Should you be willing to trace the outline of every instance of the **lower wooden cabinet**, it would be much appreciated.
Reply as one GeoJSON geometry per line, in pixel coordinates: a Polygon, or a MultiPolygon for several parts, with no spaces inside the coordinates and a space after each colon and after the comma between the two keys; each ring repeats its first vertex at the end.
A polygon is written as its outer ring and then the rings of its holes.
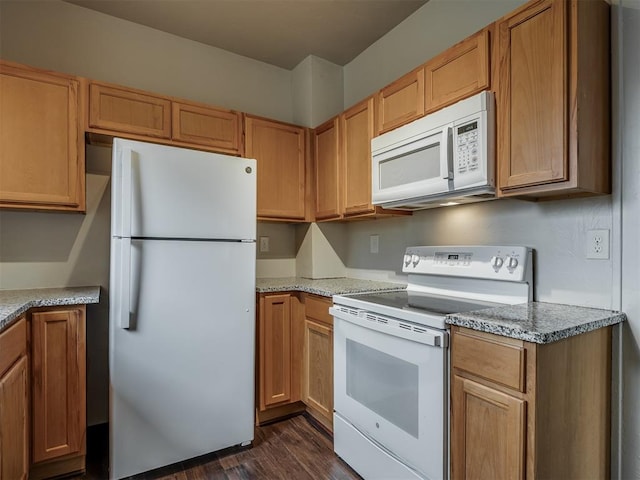
{"type": "Polygon", "coordinates": [[[256,423],[261,424],[305,409],[301,401],[301,366],[302,344],[302,322],[301,305],[298,294],[294,293],[259,294],[257,311],[256,370],[256,423]]]}
{"type": "Polygon", "coordinates": [[[30,315],[31,319],[32,344],[31,348],[32,364],[31,387],[32,409],[32,464],[29,478],[45,478],[85,470],[86,436],[86,387],[85,306],[80,306],[39,309],[34,310],[30,315]]]}
{"type": "Polygon", "coordinates": [[[256,356],[256,424],[263,424],[289,415],[306,411],[327,429],[332,432],[333,408],[333,323],[328,310],[332,303],[330,298],[295,292],[281,292],[273,294],[258,294],[256,356]]]}
{"type": "Polygon", "coordinates": [[[452,374],[451,381],[451,479],[489,478],[494,479],[529,479],[608,478],[610,466],[610,430],[611,326],[544,345],[525,342],[453,326],[451,349],[452,374]]]}
{"type": "Polygon", "coordinates": [[[328,310],[332,303],[330,298],[319,297],[314,295],[305,295],[305,319],[303,356],[303,401],[306,405],[309,413],[329,430],[333,432],[333,319],[328,310]]]}
{"type": "Polygon", "coordinates": [[[28,478],[29,454],[29,445],[28,414],[29,410],[28,395],[28,384],[27,335],[26,320],[23,318],[0,335],[0,480],[20,480],[28,478]]]}

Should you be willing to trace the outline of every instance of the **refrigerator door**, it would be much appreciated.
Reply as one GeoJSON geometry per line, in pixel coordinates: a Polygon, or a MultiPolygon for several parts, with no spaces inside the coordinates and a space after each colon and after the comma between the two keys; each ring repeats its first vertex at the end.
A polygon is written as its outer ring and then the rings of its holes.
{"type": "Polygon", "coordinates": [[[112,272],[110,292],[110,478],[121,478],[253,440],[254,409],[255,275],[255,243],[153,239],[149,240],[112,238],[112,272]],[[128,257],[128,282],[122,282],[120,269],[128,257]],[[121,291],[129,283],[129,292],[121,291]]]}
{"type": "Polygon", "coordinates": [[[214,239],[256,239],[256,160],[115,138],[113,147],[112,193],[112,236],[121,237],[214,239]]]}

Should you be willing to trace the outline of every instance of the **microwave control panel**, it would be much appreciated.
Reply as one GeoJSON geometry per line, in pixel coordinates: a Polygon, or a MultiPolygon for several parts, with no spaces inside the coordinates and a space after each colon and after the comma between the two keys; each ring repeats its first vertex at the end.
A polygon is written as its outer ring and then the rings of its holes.
{"type": "Polygon", "coordinates": [[[478,135],[478,120],[456,127],[456,136],[457,140],[455,145],[456,153],[455,157],[458,159],[457,168],[457,173],[460,174],[477,171],[479,167],[479,161],[480,149],[478,135]]]}

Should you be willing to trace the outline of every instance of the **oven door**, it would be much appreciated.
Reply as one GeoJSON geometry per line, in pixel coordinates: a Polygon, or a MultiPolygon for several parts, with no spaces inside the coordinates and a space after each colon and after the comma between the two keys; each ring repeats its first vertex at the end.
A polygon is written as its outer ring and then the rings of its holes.
{"type": "MultiPolygon", "coordinates": [[[[396,142],[394,137],[390,139],[390,144],[381,147],[372,153],[372,204],[379,204],[439,194],[449,191],[450,187],[449,183],[453,178],[452,124],[429,132],[424,132],[396,142]]],[[[396,132],[392,131],[385,135],[396,136],[396,132]]]]}
{"type": "Polygon", "coordinates": [[[448,469],[448,375],[447,332],[379,316],[353,315],[335,307],[331,309],[334,316],[334,406],[336,413],[389,454],[430,479],[446,478],[448,469]]]}

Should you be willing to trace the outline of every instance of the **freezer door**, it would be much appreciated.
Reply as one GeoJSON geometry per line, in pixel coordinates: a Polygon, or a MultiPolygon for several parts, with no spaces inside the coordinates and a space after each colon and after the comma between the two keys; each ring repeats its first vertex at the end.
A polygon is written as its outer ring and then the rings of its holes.
{"type": "Polygon", "coordinates": [[[121,478],[253,440],[255,309],[255,243],[120,239],[114,238],[112,242],[112,270],[110,293],[110,478],[121,478]],[[123,256],[129,258],[128,281],[122,283],[119,268],[124,262],[123,256]],[[129,283],[129,292],[119,292],[120,287],[129,283]],[[126,307],[122,306],[121,298],[126,298],[126,307]]]}
{"type": "Polygon", "coordinates": [[[185,238],[202,239],[256,239],[256,160],[115,138],[113,145],[112,184],[112,236],[123,237],[185,238]]]}

